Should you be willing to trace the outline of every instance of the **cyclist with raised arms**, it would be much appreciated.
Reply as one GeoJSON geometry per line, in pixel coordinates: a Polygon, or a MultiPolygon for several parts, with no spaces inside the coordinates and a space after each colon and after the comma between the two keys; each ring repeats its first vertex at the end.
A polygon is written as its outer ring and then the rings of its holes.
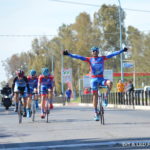
{"type": "Polygon", "coordinates": [[[28,80],[26,76],[24,75],[24,71],[22,70],[17,70],[16,73],[17,76],[14,78],[12,86],[12,91],[14,96],[13,97],[16,104],[15,112],[19,111],[18,110],[18,104],[19,98],[18,96],[20,92],[23,97],[24,101],[23,100],[23,105],[24,109],[23,116],[26,117],[26,109],[27,99],[28,95],[26,95],[30,93],[29,85],[28,84],[28,80]],[[27,88],[27,94],[25,91],[27,88]]]}
{"type": "Polygon", "coordinates": [[[27,77],[30,90],[30,94],[27,101],[27,116],[28,118],[31,117],[31,105],[32,97],[34,94],[34,98],[35,104],[37,109],[38,107],[38,94],[37,96],[38,91],[37,93],[38,78],[36,75],[36,70],[32,69],[31,71],[30,69],[30,75],[28,76],[27,77]]]}
{"type": "Polygon", "coordinates": [[[109,90],[107,91],[105,99],[106,99],[108,95],[108,92],[111,90],[112,86],[112,81],[106,79],[105,80],[103,76],[104,68],[104,61],[109,59],[115,56],[127,51],[129,49],[125,48],[124,49],[117,51],[113,52],[113,53],[106,56],[99,56],[99,48],[95,46],[91,48],[92,57],[84,57],[76,54],[72,54],[67,51],[69,50],[64,50],[63,53],[63,55],[66,55],[72,58],[79,59],[86,62],[90,65],[90,75],[91,79],[90,84],[93,95],[93,103],[95,115],[94,118],[95,121],[99,121],[99,115],[97,107],[98,101],[98,87],[101,86],[107,86],[109,90]]]}
{"type": "Polygon", "coordinates": [[[42,75],[39,76],[38,81],[38,91],[41,95],[41,118],[45,118],[45,111],[46,113],[45,106],[47,100],[50,104],[50,107],[52,110],[53,106],[53,100],[52,102],[53,98],[54,82],[54,78],[51,74],[50,76],[50,72],[48,68],[42,68],[42,75]]]}

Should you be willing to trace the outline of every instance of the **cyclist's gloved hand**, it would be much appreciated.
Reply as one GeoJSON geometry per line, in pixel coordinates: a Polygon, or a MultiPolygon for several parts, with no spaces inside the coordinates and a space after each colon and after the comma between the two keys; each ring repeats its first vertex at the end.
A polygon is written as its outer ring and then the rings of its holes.
{"type": "Polygon", "coordinates": [[[68,50],[64,50],[63,53],[63,55],[69,55],[68,50]]]}
{"type": "Polygon", "coordinates": [[[123,51],[126,52],[128,51],[128,48],[124,47],[123,51]]]}

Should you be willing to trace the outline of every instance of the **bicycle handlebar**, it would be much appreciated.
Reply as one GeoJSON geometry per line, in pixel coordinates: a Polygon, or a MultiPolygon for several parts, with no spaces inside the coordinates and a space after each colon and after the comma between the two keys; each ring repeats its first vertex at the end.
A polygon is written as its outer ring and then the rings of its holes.
{"type": "Polygon", "coordinates": [[[108,86],[99,86],[99,88],[108,88],[108,86]]]}

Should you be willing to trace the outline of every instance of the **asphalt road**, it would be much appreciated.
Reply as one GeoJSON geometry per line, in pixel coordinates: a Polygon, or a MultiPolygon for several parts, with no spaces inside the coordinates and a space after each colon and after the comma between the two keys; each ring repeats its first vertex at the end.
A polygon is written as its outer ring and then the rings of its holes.
{"type": "Polygon", "coordinates": [[[40,118],[40,109],[37,113],[35,122],[32,122],[30,118],[23,118],[23,123],[19,125],[17,115],[12,108],[6,112],[2,106],[0,106],[0,149],[13,150],[28,150],[32,149],[43,150],[51,149],[56,150],[94,150],[109,149],[113,150],[118,149],[150,149],[150,111],[138,110],[132,110],[114,109],[106,108],[105,113],[105,125],[100,125],[100,122],[93,121],[93,109],[90,107],[86,107],[74,105],[70,105],[66,106],[57,106],[51,111],[49,123],[46,123],[46,120],[40,118]]]}

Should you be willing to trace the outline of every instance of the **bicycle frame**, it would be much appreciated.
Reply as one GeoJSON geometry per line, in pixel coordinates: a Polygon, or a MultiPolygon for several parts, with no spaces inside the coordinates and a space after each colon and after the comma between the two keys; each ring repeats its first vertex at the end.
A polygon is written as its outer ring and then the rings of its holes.
{"type": "MultiPolygon", "coordinates": [[[[44,100],[44,111],[46,115],[45,118],[46,116],[46,122],[48,123],[50,111],[50,107],[49,103],[50,105],[49,96],[49,92],[52,90],[47,89],[47,94],[44,100]]],[[[43,104],[43,99],[42,102],[43,104]]],[[[41,108],[42,110],[42,105],[41,108]]]]}
{"type": "Polygon", "coordinates": [[[104,108],[102,104],[103,98],[102,99],[102,94],[99,89],[98,94],[98,98],[99,112],[100,122],[103,126],[104,124],[104,108]]]}
{"type": "Polygon", "coordinates": [[[18,114],[19,124],[23,123],[22,122],[23,111],[23,107],[22,100],[23,94],[19,92],[18,95],[19,100],[18,103],[18,114]]]}
{"type": "Polygon", "coordinates": [[[48,124],[48,122],[50,111],[49,103],[50,104],[48,97],[46,100],[46,121],[48,124]]]}
{"type": "Polygon", "coordinates": [[[33,93],[32,96],[31,108],[32,114],[32,120],[34,123],[35,119],[36,107],[35,102],[35,98],[34,98],[36,93],[33,93]]]}
{"type": "MultiPolygon", "coordinates": [[[[103,105],[104,97],[100,91],[102,88],[108,89],[107,90],[107,92],[105,93],[109,94],[110,90],[111,89],[107,86],[100,86],[98,92],[98,96],[99,110],[100,108],[99,114],[101,122],[101,124],[105,125],[103,124],[105,123],[104,118],[104,106],[103,105]]],[[[108,95],[107,96],[108,98],[108,95]]]]}

